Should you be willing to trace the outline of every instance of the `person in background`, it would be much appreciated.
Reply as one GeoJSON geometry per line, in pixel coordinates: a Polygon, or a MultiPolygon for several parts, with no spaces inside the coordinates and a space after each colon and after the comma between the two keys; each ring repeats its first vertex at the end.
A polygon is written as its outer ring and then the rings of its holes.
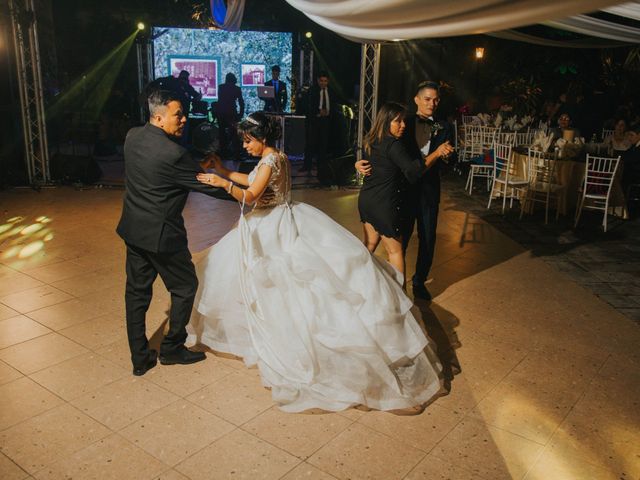
{"type": "Polygon", "coordinates": [[[300,171],[303,172],[311,172],[313,161],[315,158],[319,176],[321,176],[320,170],[326,167],[329,140],[330,122],[330,116],[333,111],[333,106],[334,93],[329,87],[329,78],[327,72],[319,72],[316,85],[310,89],[308,96],[307,119],[307,142],[304,159],[304,164],[300,171]]]}
{"type": "MultiPolygon", "coordinates": [[[[440,102],[440,88],[437,82],[427,80],[419,84],[414,98],[417,108],[416,114],[408,116],[405,121],[406,125],[402,140],[410,156],[414,158],[422,158],[426,164],[426,171],[417,184],[408,190],[407,203],[407,215],[410,219],[405,225],[402,233],[403,247],[405,253],[417,221],[418,241],[418,252],[414,275],[412,279],[413,297],[431,301],[431,295],[425,286],[433,261],[436,239],[436,233],[440,199],[440,169],[441,161],[449,157],[454,152],[453,143],[453,131],[448,123],[433,118],[440,102]]],[[[356,161],[356,170],[365,175],[371,174],[372,169],[367,160],[356,161]]]]}
{"type": "Polygon", "coordinates": [[[240,87],[237,86],[237,78],[232,72],[226,74],[224,83],[219,85],[218,97],[218,101],[215,106],[215,113],[218,121],[220,136],[220,148],[235,160],[240,156],[240,147],[235,130],[239,121],[244,115],[245,104],[240,87]]]}
{"type": "Polygon", "coordinates": [[[272,79],[266,82],[265,85],[274,87],[274,99],[265,99],[264,111],[269,112],[275,112],[277,113],[286,111],[287,106],[288,96],[286,83],[280,80],[280,66],[274,65],[271,70],[272,74],[272,79]]]}
{"type": "Polygon", "coordinates": [[[364,149],[372,169],[370,175],[365,176],[358,200],[358,206],[364,234],[363,241],[368,250],[373,254],[381,241],[387,253],[390,264],[403,275],[403,287],[405,270],[405,257],[402,245],[402,225],[408,221],[406,217],[407,207],[403,204],[407,194],[407,182],[415,184],[426,171],[426,164],[418,158],[411,157],[400,139],[405,129],[406,108],[402,105],[394,102],[388,102],[381,106],[371,129],[364,139],[364,149]]]}
{"type": "Polygon", "coordinates": [[[619,118],[615,121],[613,134],[603,139],[603,143],[607,146],[608,152],[614,156],[620,155],[631,147],[633,143],[627,131],[627,124],[625,118],[619,118]]]}

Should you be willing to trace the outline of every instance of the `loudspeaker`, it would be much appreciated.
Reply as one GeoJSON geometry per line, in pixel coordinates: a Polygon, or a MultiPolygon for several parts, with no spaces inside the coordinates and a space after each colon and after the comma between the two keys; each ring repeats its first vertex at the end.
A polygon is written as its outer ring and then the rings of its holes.
{"type": "Polygon", "coordinates": [[[305,118],[295,117],[287,117],[284,118],[284,151],[287,155],[299,157],[304,155],[305,147],[305,118]]]}
{"type": "Polygon", "coordinates": [[[354,154],[348,154],[343,156],[325,159],[324,164],[318,165],[318,179],[321,184],[326,185],[348,185],[353,182],[355,175],[355,170],[354,165],[356,160],[354,154]]]}
{"type": "Polygon", "coordinates": [[[66,183],[75,183],[80,182],[86,184],[91,184],[96,182],[102,177],[102,171],[98,163],[94,158],[86,156],[75,156],[58,153],[51,158],[50,165],[52,178],[66,183]]]}

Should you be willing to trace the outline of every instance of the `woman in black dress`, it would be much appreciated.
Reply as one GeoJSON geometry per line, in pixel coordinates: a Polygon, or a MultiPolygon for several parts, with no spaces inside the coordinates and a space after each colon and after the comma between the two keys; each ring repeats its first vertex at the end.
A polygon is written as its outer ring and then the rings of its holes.
{"type": "Polygon", "coordinates": [[[388,102],[381,107],[370,131],[364,139],[364,149],[369,158],[372,173],[365,177],[358,201],[359,212],[364,231],[364,242],[369,251],[373,253],[381,240],[389,258],[389,263],[404,275],[405,267],[401,236],[403,217],[407,207],[403,205],[406,194],[407,182],[416,183],[426,170],[424,161],[410,157],[400,139],[405,128],[404,119],[407,111],[403,105],[393,102],[388,102]]]}

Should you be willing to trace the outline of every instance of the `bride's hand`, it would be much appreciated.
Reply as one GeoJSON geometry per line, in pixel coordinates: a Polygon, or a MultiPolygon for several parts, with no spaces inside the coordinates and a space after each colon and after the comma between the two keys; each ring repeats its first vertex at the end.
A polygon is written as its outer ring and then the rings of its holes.
{"type": "Polygon", "coordinates": [[[216,187],[222,187],[226,186],[227,181],[215,174],[211,174],[199,173],[196,177],[199,182],[210,185],[216,187]]]}

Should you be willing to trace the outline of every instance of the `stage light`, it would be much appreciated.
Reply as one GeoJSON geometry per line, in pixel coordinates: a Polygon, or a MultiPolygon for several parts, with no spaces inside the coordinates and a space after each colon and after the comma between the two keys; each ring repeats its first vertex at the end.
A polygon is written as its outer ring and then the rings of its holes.
{"type": "Polygon", "coordinates": [[[475,58],[478,59],[482,59],[484,56],[484,50],[486,50],[482,47],[477,47],[475,50],[475,58]]]}
{"type": "Polygon", "coordinates": [[[313,35],[311,31],[309,31],[305,33],[305,37],[308,39],[312,38],[312,34],[313,35]]]}
{"type": "Polygon", "coordinates": [[[145,24],[143,22],[139,22],[137,25],[137,29],[141,31],[145,29],[145,24]]]}

